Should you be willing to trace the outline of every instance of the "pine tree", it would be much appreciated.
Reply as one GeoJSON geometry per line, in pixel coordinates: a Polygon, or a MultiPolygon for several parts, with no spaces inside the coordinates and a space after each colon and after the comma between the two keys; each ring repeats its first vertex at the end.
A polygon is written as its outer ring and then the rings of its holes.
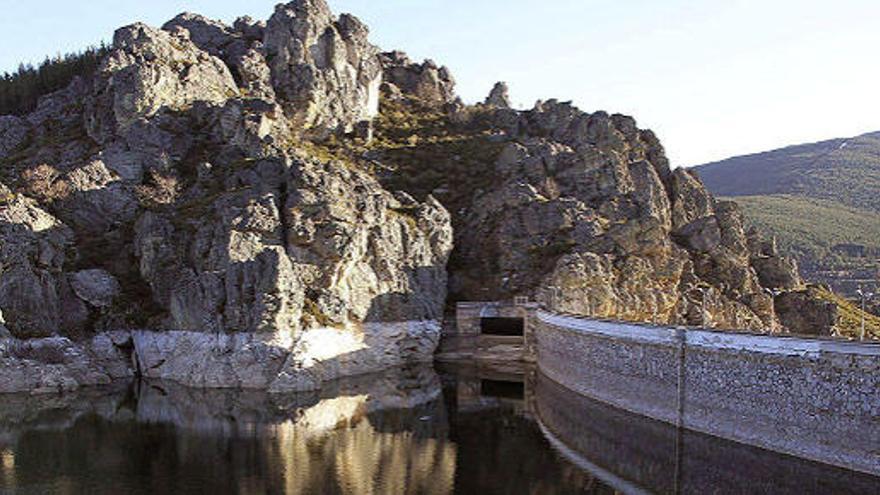
{"type": "Polygon", "coordinates": [[[108,51],[107,46],[102,43],[99,47],[89,47],[80,53],[57,54],[54,58],[47,57],[36,69],[33,65],[21,63],[14,73],[4,73],[0,79],[0,115],[24,115],[34,110],[40,97],[65,88],[77,76],[88,77],[94,73],[103,57],[108,51]]]}

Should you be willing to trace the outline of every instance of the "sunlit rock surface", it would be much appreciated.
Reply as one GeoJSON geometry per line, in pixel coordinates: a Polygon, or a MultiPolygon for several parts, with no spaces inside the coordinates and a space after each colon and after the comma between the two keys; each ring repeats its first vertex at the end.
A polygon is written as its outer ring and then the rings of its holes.
{"type": "MultiPolygon", "coordinates": [[[[446,261],[453,244],[449,213],[432,197],[419,202],[404,193],[386,190],[367,170],[319,152],[302,134],[323,135],[350,131],[376,116],[381,70],[377,49],[367,41],[367,28],[351,15],[334,16],[323,0],[299,0],[279,7],[267,24],[243,18],[231,26],[193,14],[182,14],[159,29],[140,24],[120,28],[96,74],[46,98],[28,118],[4,117],[0,129],[4,173],[11,181],[0,189],[0,305],[6,330],[17,338],[65,336],[73,338],[72,348],[89,349],[88,338],[105,331],[170,330],[168,334],[135,333],[127,344],[139,358],[135,372],[203,387],[270,387],[283,374],[275,389],[314,388],[323,380],[429,358],[436,343],[446,296],[446,261]]],[[[18,356],[15,365],[43,368],[65,364],[18,356]]],[[[59,388],[88,384],[97,379],[76,376],[59,388]]]]}

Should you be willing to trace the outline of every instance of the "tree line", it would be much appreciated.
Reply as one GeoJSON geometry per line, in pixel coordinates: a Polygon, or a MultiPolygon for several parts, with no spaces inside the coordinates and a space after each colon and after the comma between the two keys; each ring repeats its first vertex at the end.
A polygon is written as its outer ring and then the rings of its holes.
{"type": "Polygon", "coordinates": [[[24,115],[34,110],[40,97],[64,88],[77,76],[88,76],[94,73],[103,57],[108,51],[108,47],[102,43],[100,46],[89,47],[80,52],[48,57],[36,67],[31,64],[20,64],[17,70],[13,73],[5,72],[0,79],[0,115],[24,115]]]}

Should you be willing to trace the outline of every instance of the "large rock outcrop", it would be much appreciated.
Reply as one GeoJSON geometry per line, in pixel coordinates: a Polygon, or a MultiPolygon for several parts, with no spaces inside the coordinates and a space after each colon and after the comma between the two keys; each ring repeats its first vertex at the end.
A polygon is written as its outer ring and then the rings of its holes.
{"type": "Polygon", "coordinates": [[[380,58],[384,72],[384,82],[387,86],[386,93],[393,93],[406,94],[417,98],[427,104],[440,107],[454,102],[457,97],[455,93],[455,81],[447,67],[438,67],[434,61],[427,60],[420,64],[412,62],[406,54],[400,51],[381,53],[380,58]]]}
{"type": "MultiPolygon", "coordinates": [[[[323,163],[292,157],[288,162],[273,160],[257,161],[251,166],[227,170],[215,165],[212,174],[232,173],[222,182],[236,182],[238,190],[221,193],[210,203],[197,198],[198,205],[185,200],[165,211],[147,211],[136,221],[134,243],[142,277],[150,286],[155,299],[169,314],[163,326],[183,330],[271,332],[332,325],[344,327],[370,321],[403,321],[441,318],[446,286],[445,262],[452,245],[448,214],[434,199],[422,204],[401,195],[402,201],[383,189],[367,174],[349,168],[340,162],[323,163]]],[[[196,186],[191,196],[197,197],[209,185],[196,186]]]]}
{"type": "MultiPolygon", "coordinates": [[[[795,289],[801,286],[795,265],[775,252],[755,252],[739,209],[732,203],[715,201],[695,175],[684,169],[671,169],[659,142],[652,132],[639,129],[631,117],[600,112],[588,114],[567,103],[550,100],[524,112],[510,109],[504,84],[496,85],[483,106],[450,109],[443,134],[436,131],[436,122],[416,131],[404,141],[417,149],[409,155],[428,155],[432,175],[401,162],[399,174],[416,177],[402,181],[413,191],[439,191],[453,215],[456,237],[450,268],[450,289],[453,300],[498,300],[521,296],[544,300],[558,311],[627,320],[773,331],[784,329],[774,312],[773,291],[795,289]],[[477,149],[498,150],[465,168],[460,164],[477,149]],[[443,173],[465,174],[466,180],[454,180],[443,173]],[[442,135],[456,136],[447,142],[437,140],[442,135]]],[[[411,87],[388,103],[392,115],[423,112],[423,98],[411,87]]],[[[405,156],[392,145],[374,156],[390,160],[405,156]]],[[[395,139],[394,127],[378,129],[380,140],[395,139]]]]}
{"type": "Polygon", "coordinates": [[[257,387],[280,391],[318,388],[322,380],[432,358],[450,287],[453,301],[546,296],[556,310],[604,317],[768,330],[781,329],[772,297],[801,287],[796,266],[746,230],[735,204],[715,201],[691,172],[671,169],[657,138],[626,116],[584,112],[552,99],[524,112],[510,108],[506,85],[498,84],[484,104],[466,106],[456,96],[450,71],[432,62],[413,63],[401,52],[380,53],[368,40],[368,29],[352,15],[333,16],[324,0],[296,0],[278,7],[267,23],[241,17],[231,26],[193,14],[181,14],[158,30],[140,23],[120,29],[96,73],[75,78],[66,89],[44,96],[30,116],[0,118],[0,339],[13,343],[0,350],[4,366],[17,370],[0,390],[65,389],[138,373],[204,387],[257,387]],[[382,87],[384,98],[375,140],[370,140],[382,87]]]}
{"type": "Polygon", "coordinates": [[[90,116],[90,135],[99,143],[107,140],[107,134],[123,132],[141,118],[149,118],[161,110],[176,111],[185,110],[197,101],[220,103],[237,94],[237,87],[227,66],[219,59],[200,49],[181,32],[173,34],[141,24],[136,24],[117,31],[114,36],[112,52],[103,62],[95,84],[95,112],[90,116]]]}
{"type": "Polygon", "coordinates": [[[671,171],[652,133],[639,130],[631,118],[599,112],[588,115],[567,104],[552,101],[540,103],[532,110],[513,115],[507,109],[501,114],[510,140],[493,165],[499,186],[475,197],[456,247],[464,258],[478,260],[453,273],[453,289],[463,298],[476,297],[487,286],[492,297],[523,295],[543,297],[552,292],[556,309],[567,312],[615,318],[768,330],[780,328],[772,310],[772,297],[765,292],[752,265],[740,214],[731,203],[717,204],[694,175],[683,169],[671,171]]]}
{"type": "MultiPolygon", "coordinates": [[[[319,387],[322,380],[430,358],[437,343],[447,288],[446,262],[453,244],[449,213],[432,197],[418,202],[405,193],[386,190],[362,163],[329,154],[311,138],[368,124],[377,111],[381,69],[377,49],[367,41],[367,28],[352,16],[333,17],[323,0],[299,0],[279,6],[267,24],[241,17],[231,27],[194,14],[182,14],[158,30],[138,23],[116,31],[111,49],[94,76],[42,99],[36,111],[25,118],[5,117],[0,122],[0,158],[9,186],[0,188],[0,305],[5,338],[71,338],[82,359],[70,363],[41,360],[42,352],[7,355],[9,365],[24,370],[30,366],[55,372],[82,362],[103,369],[84,342],[109,330],[130,332],[116,347],[135,357],[136,371],[151,377],[175,379],[194,386],[260,386],[282,390],[319,387]]],[[[73,379],[59,388],[101,382],[100,373],[73,379]]],[[[37,387],[23,378],[5,389],[37,387]]]]}
{"type": "Polygon", "coordinates": [[[279,5],[267,23],[264,39],[266,53],[276,92],[287,114],[299,128],[351,132],[357,123],[370,122],[377,113],[382,71],[378,57],[379,49],[368,42],[368,28],[355,17],[347,14],[335,18],[324,0],[298,0],[285,5],[279,5]]]}

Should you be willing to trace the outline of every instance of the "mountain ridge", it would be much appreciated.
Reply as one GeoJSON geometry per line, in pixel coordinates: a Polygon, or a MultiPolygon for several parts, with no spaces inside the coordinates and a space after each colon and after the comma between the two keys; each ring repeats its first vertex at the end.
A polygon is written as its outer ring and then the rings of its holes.
{"type": "Polygon", "coordinates": [[[778,240],[782,252],[797,258],[807,280],[830,285],[833,290],[853,299],[859,286],[876,287],[880,272],[880,197],[876,192],[880,189],[880,130],[849,138],[838,138],[789,146],[769,151],[734,157],[692,168],[713,193],[739,203],[747,215],[750,224],[778,240]]]}
{"type": "Polygon", "coordinates": [[[768,195],[791,194],[830,200],[852,207],[880,212],[880,197],[875,192],[880,189],[880,130],[848,138],[835,138],[812,143],[798,144],[772,150],[739,156],[692,167],[700,176],[706,186],[716,194],[722,196],[768,195]]]}

